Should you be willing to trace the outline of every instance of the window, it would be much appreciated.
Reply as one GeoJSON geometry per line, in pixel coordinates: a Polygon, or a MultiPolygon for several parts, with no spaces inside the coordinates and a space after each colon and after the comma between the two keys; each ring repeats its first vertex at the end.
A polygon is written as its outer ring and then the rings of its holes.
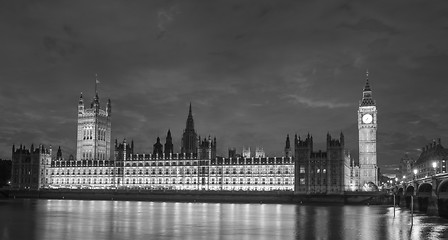
{"type": "Polygon", "coordinates": [[[300,173],[305,173],[305,167],[304,166],[300,166],[300,173]]]}

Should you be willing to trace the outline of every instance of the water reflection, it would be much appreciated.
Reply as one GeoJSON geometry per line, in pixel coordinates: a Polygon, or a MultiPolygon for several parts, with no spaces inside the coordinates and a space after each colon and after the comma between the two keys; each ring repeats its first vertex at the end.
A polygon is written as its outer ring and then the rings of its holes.
{"type": "Polygon", "coordinates": [[[414,225],[411,230],[409,211],[397,208],[394,212],[393,207],[375,206],[318,206],[258,204],[177,203],[106,201],[52,200],[1,200],[0,205],[0,239],[166,239],[364,239],[439,239],[448,237],[448,220],[418,214],[414,214],[414,225]]]}

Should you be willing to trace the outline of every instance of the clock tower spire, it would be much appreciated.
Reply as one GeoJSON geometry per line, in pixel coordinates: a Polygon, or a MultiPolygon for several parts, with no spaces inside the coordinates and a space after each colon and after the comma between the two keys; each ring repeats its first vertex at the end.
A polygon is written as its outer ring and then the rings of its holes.
{"type": "Polygon", "coordinates": [[[377,121],[377,113],[376,104],[372,96],[372,92],[369,81],[367,71],[366,76],[366,83],[363,92],[363,96],[358,109],[358,119],[359,141],[359,156],[360,178],[360,188],[364,190],[373,190],[374,188],[372,185],[378,186],[378,173],[377,158],[376,143],[377,121]]]}

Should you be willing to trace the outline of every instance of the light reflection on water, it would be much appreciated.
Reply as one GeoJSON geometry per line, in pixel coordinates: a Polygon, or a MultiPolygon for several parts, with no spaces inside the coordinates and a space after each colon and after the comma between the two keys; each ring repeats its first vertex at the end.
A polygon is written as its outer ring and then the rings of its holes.
{"type": "Polygon", "coordinates": [[[414,214],[414,224],[411,229],[409,211],[396,208],[394,217],[393,207],[377,206],[331,206],[264,204],[237,204],[191,203],[143,202],[115,201],[46,200],[0,200],[0,239],[164,239],[364,239],[433,239],[448,238],[448,220],[419,214],[414,214]]]}

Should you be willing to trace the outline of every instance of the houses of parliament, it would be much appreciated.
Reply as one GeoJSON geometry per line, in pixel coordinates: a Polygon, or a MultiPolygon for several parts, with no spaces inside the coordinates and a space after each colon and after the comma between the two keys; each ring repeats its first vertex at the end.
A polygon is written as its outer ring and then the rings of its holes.
{"type": "Polygon", "coordinates": [[[314,150],[313,136],[309,134],[302,136],[295,135],[291,142],[290,135],[286,136],[284,154],[278,157],[252,156],[247,154],[239,155],[229,149],[229,158],[216,155],[217,139],[209,137],[201,138],[195,130],[192,107],[190,103],[185,129],[182,135],[180,152],[175,153],[170,129],[163,142],[158,136],[151,152],[140,154],[134,153],[134,142],[115,140],[112,147],[111,137],[112,103],[108,99],[103,110],[101,106],[98,91],[87,109],[81,93],[78,103],[77,139],[76,157],[71,156],[67,159],[62,158],[62,151],[59,147],[54,158],[52,147],[38,146],[31,145],[30,150],[22,145],[12,148],[12,187],[26,189],[62,188],[67,189],[152,189],[226,191],[292,191],[299,194],[337,194],[346,191],[356,191],[369,190],[369,186],[378,186],[376,145],[377,112],[369,82],[367,78],[358,110],[359,150],[359,161],[355,162],[346,149],[344,136],[342,132],[335,138],[327,133],[326,150],[314,150]]]}

